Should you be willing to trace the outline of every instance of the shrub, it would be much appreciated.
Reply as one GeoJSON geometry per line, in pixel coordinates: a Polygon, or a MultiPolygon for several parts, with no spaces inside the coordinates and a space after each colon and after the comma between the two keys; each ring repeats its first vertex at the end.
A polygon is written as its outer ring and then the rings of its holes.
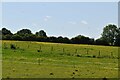
{"type": "Polygon", "coordinates": [[[76,69],[75,71],[77,72],[79,70],[76,69]]]}
{"type": "Polygon", "coordinates": [[[89,55],[87,56],[85,56],[91,58],[91,56],[89,55]]]}
{"type": "Polygon", "coordinates": [[[37,52],[40,52],[40,50],[37,50],[37,52]]]}
{"type": "Polygon", "coordinates": [[[75,74],[75,72],[72,73],[75,74]]]}
{"type": "Polygon", "coordinates": [[[107,80],[108,79],[104,77],[103,80],[107,80]]]}
{"type": "Polygon", "coordinates": [[[95,54],[94,56],[93,54],[93,58],[96,58],[95,54]]]}
{"type": "Polygon", "coordinates": [[[12,49],[16,49],[16,46],[13,44],[11,44],[10,47],[12,49]]]}
{"type": "Polygon", "coordinates": [[[8,76],[5,78],[10,79],[10,77],[8,76]]]}
{"type": "Polygon", "coordinates": [[[53,73],[50,73],[50,75],[53,75],[53,73]]]}
{"type": "Polygon", "coordinates": [[[75,55],[78,57],[81,57],[81,55],[79,54],[75,55]]]}

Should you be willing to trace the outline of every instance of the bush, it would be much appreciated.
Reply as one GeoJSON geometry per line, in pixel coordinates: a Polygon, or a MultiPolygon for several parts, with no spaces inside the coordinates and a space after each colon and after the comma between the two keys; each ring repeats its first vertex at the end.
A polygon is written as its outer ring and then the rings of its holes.
{"type": "Polygon", "coordinates": [[[50,73],[50,75],[55,75],[52,73],[50,73]]]}
{"type": "Polygon", "coordinates": [[[93,54],[93,58],[96,58],[95,54],[94,56],[93,54]]]}
{"type": "Polygon", "coordinates": [[[11,44],[10,47],[12,49],[16,49],[15,45],[13,44],[11,44]]]}
{"type": "Polygon", "coordinates": [[[79,54],[75,55],[78,57],[81,57],[81,55],[79,54]]]}

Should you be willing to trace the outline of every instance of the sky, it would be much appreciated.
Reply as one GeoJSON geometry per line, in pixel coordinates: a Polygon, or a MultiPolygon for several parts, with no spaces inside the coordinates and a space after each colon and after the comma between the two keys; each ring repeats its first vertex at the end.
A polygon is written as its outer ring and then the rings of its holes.
{"type": "Polygon", "coordinates": [[[43,30],[47,33],[48,36],[57,36],[55,37],[61,36],[70,38],[74,37],[78,35],[82,35],[87,36],[91,38],[98,38],[100,37],[104,27],[109,24],[118,24],[118,3],[116,2],[6,2],[2,3],[2,27],[4,27],[10,30],[11,30],[11,32],[15,33],[20,30],[23,29],[30,29],[32,32],[33,33],[43,30]]]}

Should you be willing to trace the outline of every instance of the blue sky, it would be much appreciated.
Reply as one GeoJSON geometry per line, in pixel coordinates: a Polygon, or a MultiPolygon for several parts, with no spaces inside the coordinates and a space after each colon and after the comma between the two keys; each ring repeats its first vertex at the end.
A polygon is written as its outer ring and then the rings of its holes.
{"type": "Polygon", "coordinates": [[[101,34],[104,26],[110,23],[118,24],[118,3],[116,2],[7,2],[3,3],[2,4],[2,26],[5,27],[9,29],[14,33],[17,33],[15,32],[24,28],[30,29],[33,33],[42,29],[43,30],[44,30],[47,32],[48,36],[56,36],[70,37],[68,38],[74,37],[80,34],[83,35],[93,38],[97,38],[100,37],[101,34]]]}

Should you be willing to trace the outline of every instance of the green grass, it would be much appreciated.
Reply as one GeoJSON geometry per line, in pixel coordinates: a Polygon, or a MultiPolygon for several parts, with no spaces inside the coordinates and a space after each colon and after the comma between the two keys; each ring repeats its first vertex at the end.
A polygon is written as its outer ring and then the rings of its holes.
{"type": "Polygon", "coordinates": [[[105,78],[103,77],[110,78],[118,78],[118,47],[106,46],[85,45],[69,44],[49,43],[41,42],[37,42],[15,41],[2,41],[2,57],[3,61],[2,66],[2,72],[3,70],[2,77],[5,78],[9,77],[12,78],[74,78],[105,78]],[[10,49],[10,44],[14,44],[15,45],[17,49],[10,49]],[[50,73],[53,73],[53,75],[50,75],[50,73]]]}

